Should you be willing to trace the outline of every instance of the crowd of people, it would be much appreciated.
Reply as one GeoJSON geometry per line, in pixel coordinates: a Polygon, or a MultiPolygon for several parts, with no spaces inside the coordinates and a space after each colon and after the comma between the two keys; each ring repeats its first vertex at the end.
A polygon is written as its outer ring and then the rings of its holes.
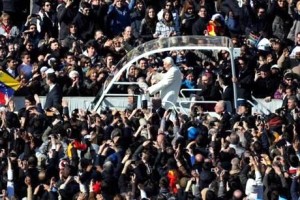
{"type": "Polygon", "coordinates": [[[2,12],[0,23],[0,69],[20,82],[20,87],[13,95],[25,97],[24,108],[16,111],[14,99],[6,96],[4,105],[0,109],[1,122],[0,131],[0,186],[2,199],[24,199],[31,200],[48,199],[55,200],[82,199],[129,200],[138,199],[183,200],[192,199],[215,200],[289,199],[296,200],[300,199],[300,109],[299,105],[300,45],[300,28],[299,24],[300,0],[215,0],[47,0],[9,0],[1,0],[0,5],[2,12]],[[199,35],[211,37],[224,36],[231,38],[233,45],[241,50],[234,60],[237,76],[232,76],[230,55],[228,51],[192,50],[169,51],[142,58],[119,77],[119,81],[139,83],[131,86],[119,85],[112,88],[112,92],[135,94],[149,93],[153,97],[151,104],[139,108],[135,98],[128,96],[128,105],[124,111],[109,106],[98,113],[80,108],[69,111],[69,102],[62,97],[69,96],[100,96],[102,90],[119,71],[118,61],[135,47],[154,39],[190,35],[199,35]],[[191,107],[188,115],[178,112],[166,105],[161,96],[173,91],[166,99],[175,103],[179,88],[196,89],[183,92],[185,97],[193,97],[198,100],[218,101],[214,107],[195,103],[191,107]],[[253,96],[269,102],[276,98],[282,100],[282,106],[268,116],[263,113],[252,113],[247,100],[252,100],[253,96]],[[237,87],[237,97],[244,100],[238,102],[234,112],[229,112],[228,105],[234,109],[233,83],[237,87]],[[176,82],[176,91],[167,86],[176,82]],[[40,96],[46,96],[45,104],[41,104],[40,96]],[[214,111],[214,116],[205,113],[209,109],[214,111]]]}

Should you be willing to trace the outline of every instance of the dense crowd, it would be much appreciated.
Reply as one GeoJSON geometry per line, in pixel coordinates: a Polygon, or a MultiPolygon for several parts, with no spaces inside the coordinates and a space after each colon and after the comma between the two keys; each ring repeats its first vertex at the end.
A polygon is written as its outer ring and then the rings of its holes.
{"type": "Polygon", "coordinates": [[[52,200],[84,199],[127,200],[140,199],[180,199],[226,200],[255,199],[287,199],[298,200],[300,196],[300,127],[299,86],[300,64],[300,0],[215,0],[81,0],[32,0],[1,0],[0,7],[2,11],[0,29],[0,68],[22,84],[14,96],[25,96],[24,108],[16,110],[13,98],[5,97],[6,104],[0,108],[1,119],[0,136],[0,187],[3,199],[52,200]],[[113,93],[141,94],[147,87],[160,82],[163,77],[163,59],[170,56],[183,73],[182,88],[199,90],[183,92],[184,97],[193,97],[198,100],[217,100],[215,107],[194,103],[188,115],[164,108],[158,95],[154,95],[151,106],[139,108],[135,97],[128,97],[128,105],[124,111],[108,107],[99,113],[79,108],[71,111],[64,96],[98,96],[119,70],[118,61],[136,46],[154,39],[186,35],[225,36],[231,38],[234,47],[240,48],[240,54],[235,58],[236,76],[232,76],[229,51],[192,50],[172,51],[152,55],[141,59],[119,77],[119,81],[139,83],[131,86],[120,85],[112,88],[113,93]],[[282,106],[268,116],[263,113],[252,113],[247,100],[252,100],[253,96],[269,102],[276,98],[282,100],[282,106]],[[237,86],[238,106],[233,112],[228,112],[228,106],[234,109],[233,82],[237,86]],[[47,96],[43,106],[39,96],[47,96]],[[213,110],[214,116],[207,114],[205,110],[213,110]]]}

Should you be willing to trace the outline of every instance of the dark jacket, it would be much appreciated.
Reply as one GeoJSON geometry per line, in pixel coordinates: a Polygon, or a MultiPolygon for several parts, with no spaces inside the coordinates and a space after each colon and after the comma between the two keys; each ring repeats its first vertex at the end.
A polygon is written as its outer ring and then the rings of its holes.
{"type": "Polygon", "coordinates": [[[141,25],[141,22],[144,16],[145,15],[143,9],[142,11],[136,10],[135,11],[131,13],[131,21],[132,33],[135,38],[139,38],[139,33],[141,25]]]}
{"type": "Polygon", "coordinates": [[[120,34],[125,28],[126,26],[130,26],[131,24],[130,12],[132,11],[135,5],[136,0],[132,0],[128,5],[125,5],[120,8],[118,8],[112,4],[109,7],[107,15],[108,13],[108,22],[110,29],[111,33],[115,36],[120,34]]]}
{"type": "Polygon", "coordinates": [[[251,99],[251,95],[252,87],[254,79],[254,73],[252,70],[248,69],[239,72],[237,76],[238,81],[237,84],[237,94],[238,98],[249,99],[251,99]]]}
{"type": "Polygon", "coordinates": [[[88,16],[83,15],[81,12],[78,12],[76,16],[73,21],[73,23],[77,25],[78,29],[78,33],[80,37],[84,41],[86,42],[87,41],[93,37],[95,25],[95,20],[93,15],[91,14],[88,16]]]}
{"type": "Polygon", "coordinates": [[[46,96],[46,100],[44,106],[44,108],[45,110],[54,106],[59,105],[61,104],[62,100],[62,91],[59,85],[57,84],[52,88],[51,92],[50,90],[46,96]]]}
{"type": "Polygon", "coordinates": [[[193,25],[197,19],[197,18],[194,14],[190,15],[186,13],[185,13],[182,18],[181,21],[181,28],[180,33],[181,31],[182,35],[192,35],[193,33],[192,34],[193,25]]]}
{"type": "Polygon", "coordinates": [[[254,97],[259,98],[264,98],[270,96],[272,97],[274,94],[277,88],[279,83],[276,83],[276,80],[275,80],[270,77],[265,77],[267,78],[258,78],[254,83],[253,93],[254,97]]]}
{"type": "Polygon", "coordinates": [[[151,23],[147,22],[144,18],[141,22],[140,30],[139,31],[139,35],[143,40],[145,42],[153,39],[153,34],[155,33],[156,25],[157,21],[153,21],[153,23],[151,23]]]}
{"type": "Polygon", "coordinates": [[[288,8],[281,8],[277,5],[277,1],[271,4],[268,10],[268,15],[269,13],[272,24],[272,31],[273,35],[281,40],[286,39],[287,36],[292,26],[293,21],[291,17],[288,12],[288,8]]]}
{"type": "Polygon", "coordinates": [[[193,23],[192,28],[192,34],[195,35],[204,35],[204,30],[206,30],[207,22],[208,24],[209,20],[208,18],[202,18],[200,17],[193,23]]]}
{"type": "Polygon", "coordinates": [[[58,5],[57,10],[57,16],[58,22],[60,26],[59,36],[58,39],[61,40],[62,40],[68,35],[69,31],[69,26],[76,15],[77,11],[75,6],[72,5],[66,8],[66,7],[65,3],[62,3],[58,5]]]}

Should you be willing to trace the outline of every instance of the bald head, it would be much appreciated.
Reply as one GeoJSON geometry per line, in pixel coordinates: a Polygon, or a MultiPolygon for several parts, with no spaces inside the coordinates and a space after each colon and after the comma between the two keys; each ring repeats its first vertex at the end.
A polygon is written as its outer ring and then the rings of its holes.
{"type": "Polygon", "coordinates": [[[225,111],[225,104],[226,106],[225,101],[221,100],[223,101],[218,101],[215,106],[215,111],[218,115],[219,114],[225,111]]]}
{"type": "Polygon", "coordinates": [[[237,190],[234,191],[233,196],[233,200],[242,200],[243,198],[243,192],[242,191],[237,189],[237,190]]]}
{"type": "Polygon", "coordinates": [[[195,155],[195,158],[196,162],[203,162],[204,158],[203,155],[202,155],[198,153],[198,154],[195,155]]]}
{"type": "Polygon", "coordinates": [[[165,139],[165,135],[163,134],[158,134],[157,137],[157,142],[159,145],[164,143],[165,139]]]}

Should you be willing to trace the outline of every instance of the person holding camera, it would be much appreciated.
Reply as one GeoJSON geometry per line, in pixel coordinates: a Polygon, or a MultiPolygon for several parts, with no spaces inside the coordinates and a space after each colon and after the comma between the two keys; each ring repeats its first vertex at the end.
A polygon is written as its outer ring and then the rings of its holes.
{"type": "Polygon", "coordinates": [[[278,87],[279,83],[278,83],[271,77],[270,66],[269,64],[264,64],[257,70],[255,75],[253,89],[253,96],[257,98],[264,98],[267,102],[271,101],[271,98],[275,92],[278,87]]]}
{"type": "Polygon", "coordinates": [[[131,25],[131,22],[130,13],[134,8],[136,1],[137,0],[131,0],[129,4],[124,0],[114,0],[114,2],[110,5],[107,14],[107,18],[109,26],[110,24],[110,29],[109,31],[113,34],[111,35],[116,36],[122,33],[122,32],[125,28],[126,27],[131,25]]]}
{"type": "Polygon", "coordinates": [[[31,16],[36,18],[37,22],[38,29],[41,33],[43,37],[46,34],[48,34],[48,36],[57,38],[58,32],[58,26],[56,16],[54,12],[52,10],[52,1],[48,0],[46,0],[42,2],[42,5],[40,11],[36,14],[32,14],[31,16]]]}
{"type": "Polygon", "coordinates": [[[77,9],[77,7],[73,1],[74,0],[63,0],[63,2],[58,5],[56,9],[57,11],[57,17],[60,29],[59,30],[58,38],[60,42],[61,41],[64,40],[67,36],[70,29],[69,30],[72,21],[76,15],[78,7],[77,9]]]}
{"type": "Polygon", "coordinates": [[[37,48],[40,41],[43,38],[39,31],[37,30],[37,26],[36,22],[34,22],[33,18],[29,15],[25,24],[25,29],[22,34],[23,42],[24,45],[28,43],[27,42],[31,41],[33,45],[36,49],[37,48]]]}

